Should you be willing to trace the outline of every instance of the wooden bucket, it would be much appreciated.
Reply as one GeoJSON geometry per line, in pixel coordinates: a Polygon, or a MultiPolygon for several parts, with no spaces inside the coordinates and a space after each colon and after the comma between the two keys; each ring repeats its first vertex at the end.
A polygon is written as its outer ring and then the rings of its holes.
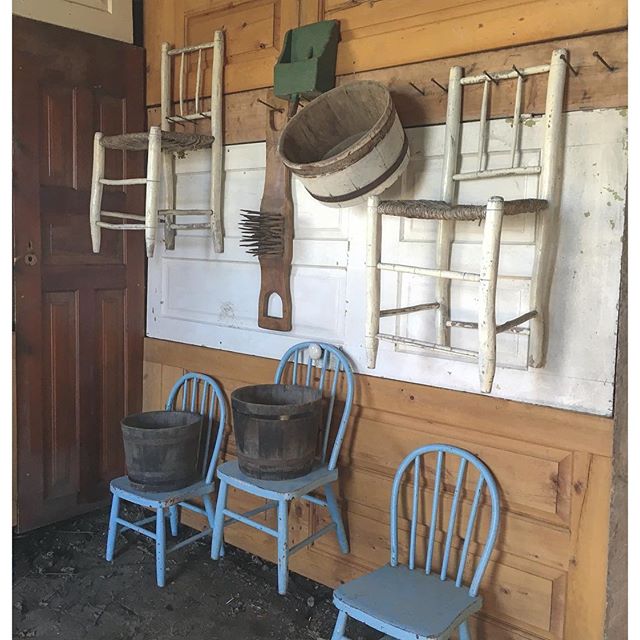
{"type": "Polygon", "coordinates": [[[287,124],[281,134],[278,151],[283,162],[301,181],[314,198],[331,207],[346,207],[365,202],[368,196],[379,194],[391,185],[407,167],[409,156],[408,142],[388,90],[384,85],[371,81],[361,81],[341,86],[321,95],[299,111],[287,124]]]}

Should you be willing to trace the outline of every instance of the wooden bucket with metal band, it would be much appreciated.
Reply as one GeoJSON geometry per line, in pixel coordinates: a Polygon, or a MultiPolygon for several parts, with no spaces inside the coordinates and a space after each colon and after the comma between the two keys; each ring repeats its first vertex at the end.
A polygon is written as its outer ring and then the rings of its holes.
{"type": "Polygon", "coordinates": [[[343,85],[321,95],[298,112],[283,129],[277,149],[283,162],[301,181],[314,198],[331,207],[346,207],[365,202],[368,196],[380,194],[394,182],[407,167],[409,156],[408,142],[388,90],[384,85],[370,80],[343,85]]]}

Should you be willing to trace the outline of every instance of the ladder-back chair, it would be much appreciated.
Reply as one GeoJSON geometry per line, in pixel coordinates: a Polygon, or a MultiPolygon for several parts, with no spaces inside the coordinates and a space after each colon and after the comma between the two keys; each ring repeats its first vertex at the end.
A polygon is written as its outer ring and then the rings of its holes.
{"type": "Polygon", "coordinates": [[[223,134],[222,122],[223,96],[224,38],[223,31],[215,31],[213,42],[173,49],[165,41],[161,49],[161,126],[152,126],[148,132],[106,136],[100,131],[94,137],[92,184],[90,206],[90,226],[93,252],[100,252],[102,228],[126,231],[144,230],[147,257],[153,257],[158,221],[164,222],[165,245],[167,249],[174,249],[177,229],[210,229],[215,252],[223,252],[222,199],[223,134]],[[174,154],[206,148],[211,148],[210,200],[208,209],[176,209],[176,200],[174,154]],[[126,212],[106,211],[102,209],[104,186],[146,185],[145,215],[126,212]],[[129,152],[147,152],[147,176],[137,178],[105,179],[105,154],[107,149],[129,152]],[[204,110],[204,74],[206,53],[212,50],[211,75],[211,95],[210,110],[204,110]],[[188,68],[187,57],[197,56],[195,76],[195,99],[189,100],[186,96],[188,68]],[[211,121],[211,135],[174,130],[175,125],[185,128],[204,119],[211,121]],[[179,99],[177,112],[172,114],[172,68],[179,61],[178,87],[179,99]],[[176,222],[176,216],[203,216],[209,219],[205,222],[176,222]],[[158,207],[161,173],[163,180],[164,203],[162,208],[158,207]],[[115,223],[104,219],[116,219],[115,223]]]}
{"type": "Polygon", "coordinates": [[[223,394],[218,384],[211,377],[197,373],[187,373],[176,382],[167,399],[166,410],[188,411],[202,415],[204,420],[204,443],[201,447],[201,480],[181,489],[161,492],[143,491],[133,485],[126,475],[112,480],[110,488],[113,495],[108,530],[106,560],[113,561],[118,527],[129,529],[155,540],[157,586],[164,587],[166,555],[212,533],[214,518],[214,476],[220,452],[226,421],[226,406],[223,394]],[[166,549],[165,517],[169,516],[171,532],[174,537],[178,535],[179,511],[180,507],[206,516],[208,526],[203,530],[166,549]],[[119,514],[121,499],[155,511],[155,515],[133,522],[122,519],[119,514]],[[155,521],[155,532],[143,526],[155,521]],[[194,504],[192,500],[202,500],[204,508],[194,504]]]}
{"type": "Polygon", "coordinates": [[[392,490],[390,512],[390,564],[341,586],[334,593],[334,604],[340,610],[331,640],[348,640],[345,632],[347,620],[351,617],[387,634],[387,638],[406,640],[448,640],[456,629],[461,640],[470,640],[467,618],[482,608],[482,597],[477,594],[498,534],[500,505],[498,489],[494,477],[484,463],[466,450],[443,444],[433,444],[416,449],[403,460],[395,474],[392,490]],[[398,519],[405,513],[410,523],[407,565],[399,563],[398,519]],[[426,501],[426,479],[429,468],[422,461],[430,454],[436,454],[431,506],[426,501]],[[476,533],[479,510],[483,507],[490,510],[488,530],[483,548],[480,533],[476,533]],[[448,477],[456,477],[448,518],[444,512],[444,496],[440,494],[448,477]],[[429,522],[426,544],[418,546],[417,531],[429,522]],[[478,549],[477,563],[468,562],[471,544],[478,549]],[[462,521],[462,503],[470,503],[466,527],[462,521]],[[472,467],[477,475],[475,482],[466,476],[472,467]],[[425,568],[417,568],[418,556],[425,558],[425,568]],[[413,464],[410,481],[404,476],[413,464]],[[441,541],[436,540],[437,529],[443,532],[441,541]],[[399,495],[402,489],[401,505],[403,514],[399,512],[399,495]],[[456,458],[460,461],[454,473],[454,465],[456,458]],[[454,546],[454,537],[460,544],[454,546]],[[484,499],[486,487],[488,500],[484,499]],[[425,489],[421,490],[421,479],[425,489]]]}
{"type": "Polygon", "coordinates": [[[376,195],[368,198],[367,279],[367,309],[365,339],[368,367],[375,369],[379,340],[415,347],[430,353],[478,362],[481,392],[491,392],[496,368],[496,335],[504,331],[529,336],[528,365],[540,368],[544,363],[545,332],[553,253],[553,235],[558,215],[560,162],[562,139],[562,110],[566,71],[566,50],[554,50],[549,64],[465,77],[463,67],[451,67],[448,90],[441,200],[380,200],[376,195]],[[531,283],[529,311],[498,325],[495,316],[499,257],[503,216],[524,214],[536,212],[535,257],[531,283]],[[381,258],[381,219],[383,215],[439,221],[436,239],[436,266],[431,268],[383,262],[381,258]],[[487,138],[489,98],[492,84],[512,80],[516,82],[510,167],[487,169],[487,138]],[[523,167],[520,146],[522,127],[523,84],[529,76],[548,74],[546,103],[539,165],[523,167]],[[500,177],[539,175],[538,197],[506,201],[497,194],[484,205],[457,203],[456,191],[458,182],[500,177]],[[437,278],[435,301],[382,310],[380,306],[380,275],[384,271],[437,278]],[[476,171],[459,172],[463,87],[478,84],[483,85],[476,171]],[[451,270],[451,257],[456,221],[484,221],[480,268],[476,273],[451,270]],[[380,318],[426,311],[435,310],[435,343],[380,331],[380,318]],[[450,307],[451,280],[477,282],[479,287],[478,322],[469,322],[452,319],[450,307]],[[477,330],[479,346],[477,351],[451,346],[450,327],[477,330]]]}
{"type": "Polygon", "coordinates": [[[283,355],[275,375],[275,383],[297,384],[316,387],[322,390],[325,401],[326,410],[318,460],[312,471],[304,476],[287,480],[261,480],[246,476],[240,469],[237,460],[225,462],[218,469],[219,484],[212,548],[212,559],[218,559],[222,549],[224,527],[237,522],[251,526],[277,539],[278,551],[278,593],[285,594],[287,590],[289,557],[324,534],[335,531],[341,551],[346,554],[350,549],[336,496],[332,484],[338,480],[337,462],[349,419],[354,393],[354,378],[351,366],[345,354],[335,346],[321,342],[303,342],[292,347],[283,355]],[[292,546],[288,544],[288,504],[297,497],[328,509],[332,522],[321,528],[305,539],[292,546]],[[242,514],[229,510],[226,505],[228,486],[265,499],[266,504],[242,514]],[[255,521],[252,517],[271,509],[277,509],[277,530],[255,521]],[[336,399],[344,384],[344,403],[331,448],[330,437],[335,410],[339,403],[336,399]],[[323,490],[324,498],[310,493],[319,489],[323,490]]]}

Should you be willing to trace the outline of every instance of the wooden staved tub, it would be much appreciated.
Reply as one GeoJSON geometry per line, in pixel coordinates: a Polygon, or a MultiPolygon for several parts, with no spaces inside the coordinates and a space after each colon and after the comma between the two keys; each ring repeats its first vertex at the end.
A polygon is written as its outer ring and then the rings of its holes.
{"type": "Polygon", "coordinates": [[[282,160],[301,181],[314,198],[331,207],[346,207],[365,202],[367,196],[381,193],[400,176],[408,164],[409,152],[407,139],[387,88],[381,84],[370,80],[343,85],[321,95],[298,112],[288,123],[282,133],[278,148],[282,160]]]}

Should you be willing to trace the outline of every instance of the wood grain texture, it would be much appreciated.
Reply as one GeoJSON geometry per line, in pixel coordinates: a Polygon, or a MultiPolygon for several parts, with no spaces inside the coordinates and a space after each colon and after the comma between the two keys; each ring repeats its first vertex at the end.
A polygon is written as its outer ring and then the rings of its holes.
{"type": "MultiPolygon", "coordinates": [[[[109,495],[108,482],[124,468],[119,423],[121,416],[138,411],[141,399],[144,322],[144,256],[140,239],[118,233],[105,234],[102,254],[92,254],[88,222],[93,135],[96,129],[115,134],[143,129],[144,105],[140,89],[144,77],[143,50],[132,45],[14,16],[14,123],[14,270],[15,292],[18,528],[22,531],[85,512],[103,504],[109,495]]],[[[106,209],[131,212],[141,208],[140,191],[130,187],[106,192],[104,202],[106,209]]],[[[142,154],[137,158],[115,151],[107,164],[111,177],[130,177],[141,174],[142,154]]]]}
{"type": "Polygon", "coordinates": [[[158,73],[160,44],[164,39],[178,47],[207,41],[215,29],[222,28],[226,31],[228,69],[225,75],[225,92],[230,93],[271,86],[273,82],[273,70],[286,30],[320,20],[340,20],[341,40],[338,48],[337,75],[344,75],[475,52],[486,51],[560,38],[622,28],[627,26],[627,3],[621,0],[572,0],[559,3],[555,0],[482,0],[470,3],[466,0],[417,1],[413,0],[339,0],[335,1],[305,0],[211,0],[203,6],[202,0],[158,0],[145,14],[144,39],[148,52],[147,103],[159,103],[158,73]]]}
{"type": "MultiPolygon", "coordinates": [[[[472,622],[477,637],[504,640],[601,639],[604,614],[608,500],[611,464],[612,419],[366,376],[356,375],[356,401],[340,459],[340,498],[351,545],[351,554],[343,557],[333,536],[324,536],[291,559],[291,569],[332,587],[388,562],[389,501],[391,482],[397,465],[408,452],[419,445],[441,441],[455,444],[476,453],[491,467],[501,488],[503,513],[500,535],[482,587],[485,605],[481,615],[472,622]]],[[[272,380],[277,364],[273,360],[147,338],[145,342],[145,373],[144,394],[147,401],[164,396],[166,388],[185,370],[207,372],[220,382],[227,396],[238,387],[272,380]]],[[[327,514],[313,505],[293,502],[290,515],[290,540],[292,544],[328,523],[327,514]]],[[[227,541],[271,561],[276,560],[273,540],[247,527],[237,526],[227,529],[227,541]]],[[[260,503],[255,497],[233,491],[230,495],[231,509],[248,509],[260,503]]],[[[410,515],[400,508],[400,554],[407,553],[410,515]]],[[[445,511],[451,498],[453,469],[445,469],[445,511]]],[[[488,511],[480,508],[477,537],[488,528],[488,511]]],[[[234,457],[235,443],[230,432],[223,451],[226,459],[234,457]]],[[[462,510],[470,510],[471,486],[463,488],[462,510]]],[[[200,529],[203,523],[200,518],[185,513],[185,523],[200,529]]],[[[418,536],[423,542],[427,533],[426,519],[419,517],[418,536]]],[[[421,512],[428,513],[432,492],[426,490],[421,512]]],[[[441,527],[436,533],[436,543],[441,545],[446,533],[441,527]]],[[[471,542],[470,553],[478,554],[478,537],[471,542]]],[[[273,513],[260,516],[273,527],[273,513]]]]}
{"type": "MultiPolygon", "coordinates": [[[[572,64],[580,71],[578,76],[569,73],[567,77],[564,110],[570,111],[627,106],[627,31],[623,30],[610,33],[552,40],[548,42],[509,48],[480,54],[471,54],[346,75],[337,78],[338,85],[359,80],[375,80],[388,86],[403,126],[408,127],[445,123],[446,93],[431,81],[433,77],[446,87],[450,67],[457,65],[464,67],[467,74],[479,73],[484,69],[495,70],[510,69],[515,63],[519,68],[548,63],[554,48],[568,49],[572,64]],[[597,49],[617,70],[611,73],[591,55],[597,49]],[[414,84],[424,92],[424,97],[409,84],[414,84]]],[[[265,140],[264,112],[266,108],[257,99],[268,101],[266,88],[225,95],[224,107],[225,145],[265,140]]],[[[544,112],[546,76],[536,76],[528,79],[524,86],[522,113],[540,114],[544,112]]],[[[491,106],[491,117],[513,117],[514,86],[512,82],[504,82],[492,89],[491,106]]],[[[482,86],[466,87],[463,102],[463,121],[479,120],[482,86]]],[[[148,118],[150,126],[159,123],[159,107],[149,106],[148,118]]],[[[197,130],[206,133],[206,123],[200,122],[197,130]]],[[[209,100],[205,99],[204,108],[209,109],[209,100]]]]}

